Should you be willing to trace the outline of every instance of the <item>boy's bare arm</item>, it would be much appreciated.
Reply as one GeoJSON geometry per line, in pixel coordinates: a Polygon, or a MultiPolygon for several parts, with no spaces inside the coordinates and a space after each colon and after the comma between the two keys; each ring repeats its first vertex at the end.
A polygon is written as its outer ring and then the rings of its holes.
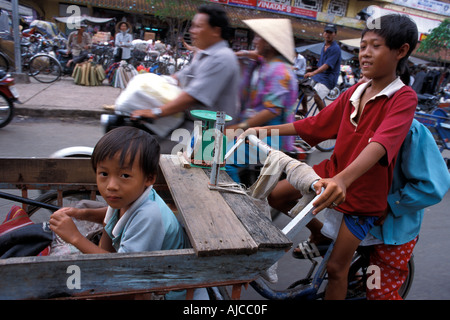
{"type": "Polygon", "coordinates": [[[263,132],[264,137],[267,136],[271,136],[275,135],[282,136],[288,136],[297,135],[295,128],[293,123],[287,123],[285,124],[268,126],[260,127],[252,127],[248,129],[238,137],[238,139],[243,138],[244,138],[249,135],[255,135],[259,137],[262,132],[263,132]]]}
{"type": "Polygon", "coordinates": [[[96,253],[109,253],[109,251],[105,250],[91,242],[80,233],[73,221],[72,218],[65,213],[64,210],[58,210],[52,214],[49,221],[51,230],[55,232],[64,241],[73,245],[83,253],[89,254],[96,253]]]}
{"type": "Polygon", "coordinates": [[[81,208],[65,207],[60,209],[61,210],[66,214],[71,217],[75,218],[79,220],[83,220],[102,224],[106,214],[107,208],[108,207],[96,208],[81,208]]]}
{"type": "Polygon", "coordinates": [[[314,186],[317,193],[321,188],[325,188],[324,192],[313,205],[317,208],[313,212],[318,213],[324,208],[339,204],[345,201],[346,191],[349,186],[377,163],[386,153],[385,148],[380,144],[376,142],[373,142],[368,145],[350,165],[332,178],[319,180],[314,186]]]}

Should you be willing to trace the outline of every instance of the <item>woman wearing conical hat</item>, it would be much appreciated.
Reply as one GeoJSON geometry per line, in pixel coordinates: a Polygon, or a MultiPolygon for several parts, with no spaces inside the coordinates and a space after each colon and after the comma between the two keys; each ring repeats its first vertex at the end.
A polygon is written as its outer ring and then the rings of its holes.
{"type": "MultiPolygon", "coordinates": [[[[280,124],[294,121],[294,109],[298,94],[298,87],[297,78],[293,71],[293,64],[295,57],[294,41],[291,22],[289,19],[253,19],[243,21],[255,34],[254,42],[255,50],[250,52],[244,51],[236,53],[241,59],[242,80],[241,85],[241,106],[240,123],[229,127],[229,129],[240,129],[244,130],[250,127],[280,124]]],[[[277,149],[287,152],[293,151],[293,137],[284,137],[279,141],[272,140],[267,142],[277,149]]],[[[237,173],[240,163],[238,158],[235,164],[227,166],[227,173],[236,181],[240,181],[237,173]]]]}
{"type": "Polygon", "coordinates": [[[115,49],[114,54],[116,62],[123,60],[128,62],[131,57],[131,52],[133,37],[131,33],[132,29],[131,24],[126,21],[120,21],[116,26],[115,45],[115,49]]]}

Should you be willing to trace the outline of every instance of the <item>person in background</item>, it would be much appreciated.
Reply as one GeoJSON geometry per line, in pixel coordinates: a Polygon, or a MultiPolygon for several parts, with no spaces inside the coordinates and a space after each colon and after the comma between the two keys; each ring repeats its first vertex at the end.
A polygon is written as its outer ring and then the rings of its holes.
{"type": "Polygon", "coordinates": [[[118,62],[124,60],[128,62],[131,57],[131,52],[133,37],[131,33],[132,29],[131,25],[126,21],[122,21],[117,24],[117,29],[115,37],[115,52],[114,50],[115,61],[118,62]]]}
{"type": "MultiPolygon", "coordinates": [[[[225,10],[221,6],[214,4],[204,4],[199,7],[192,21],[190,32],[192,44],[196,49],[193,61],[187,66],[172,76],[178,83],[183,92],[175,99],[158,108],[137,110],[132,113],[132,117],[158,118],[193,109],[203,109],[215,111],[223,111],[233,119],[229,124],[236,122],[239,114],[239,82],[240,76],[238,60],[235,54],[229,46],[227,40],[229,36],[229,23],[225,10]]],[[[192,132],[194,128],[194,119],[186,113],[186,120],[182,128],[192,132]]]]}
{"type": "Polygon", "coordinates": [[[322,49],[317,69],[304,75],[305,79],[311,77],[316,83],[314,87],[316,93],[314,96],[315,103],[316,103],[320,112],[325,106],[323,100],[327,95],[331,89],[335,87],[337,83],[340,71],[341,57],[341,50],[335,39],[337,32],[336,27],[332,24],[327,24],[324,29],[323,36],[324,40],[325,40],[323,49],[322,49]]]}
{"type": "MultiPolygon", "coordinates": [[[[241,102],[241,112],[238,124],[230,125],[226,129],[241,129],[240,133],[249,127],[289,123],[294,121],[294,106],[298,96],[298,85],[297,78],[293,71],[292,66],[294,59],[294,41],[291,22],[289,19],[253,19],[244,21],[255,33],[254,43],[256,50],[251,52],[245,51],[238,52],[237,56],[254,58],[241,62],[242,73],[241,92],[240,96],[241,102]]],[[[249,150],[248,145],[242,145],[245,150],[245,159],[237,151],[234,164],[226,164],[227,172],[235,182],[240,182],[238,169],[251,163],[255,164],[260,162],[253,153],[249,150]]],[[[274,148],[287,152],[293,152],[294,137],[283,137],[280,142],[268,137],[266,142],[274,148]]]]}
{"type": "Polygon", "coordinates": [[[68,68],[72,63],[75,64],[79,63],[87,59],[88,50],[92,47],[92,41],[91,36],[84,30],[88,25],[82,23],[76,26],[77,30],[70,33],[67,42],[68,54],[72,54],[72,59],[67,62],[68,68]]]}
{"type": "Polygon", "coordinates": [[[297,76],[298,79],[303,79],[306,72],[306,67],[307,65],[305,57],[300,53],[298,53],[296,59],[295,57],[294,66],[294,71],[297,76]]]}

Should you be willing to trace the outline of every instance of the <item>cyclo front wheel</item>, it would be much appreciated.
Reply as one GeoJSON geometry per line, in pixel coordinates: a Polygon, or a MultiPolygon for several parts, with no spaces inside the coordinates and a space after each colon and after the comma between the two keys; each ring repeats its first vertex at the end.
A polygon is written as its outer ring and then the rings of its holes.
{"type": "Polygon", "coordinates": [[[51,83],[59,79],[61,75],[62,69],[60,64],[57,59],[47,54],[37,54],[30,59],[29,66],[29,75],[33,77],[38,81],[44,83],[51,83]]]}

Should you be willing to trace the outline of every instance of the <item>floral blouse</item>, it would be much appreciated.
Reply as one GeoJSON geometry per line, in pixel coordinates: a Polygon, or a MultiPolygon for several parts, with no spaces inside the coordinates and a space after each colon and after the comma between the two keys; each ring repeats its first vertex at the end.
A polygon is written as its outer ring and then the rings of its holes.
{"type": "MultiPolygon", "coordinates": [[[[269,62],[265,62],[261,56],[256,60],[246,60],[241,62],[243,65],[241,70],[242,74],[240,91],[241,95],[241,121],[248,120],[258,113],[265,109],[269,110],[277,114],[278,108],[282,109],[279,115],[263,125],[275,125],[294,122],[294,117],[295,103],[298,97],[298,86],[297,79],[290,64],[289,65],[283,57],[279,56],[269,62]]],[[[293,147],[294,137],[292,136],[282,137],[280,150],[285,151],[292,151],[293,147]]]]}

